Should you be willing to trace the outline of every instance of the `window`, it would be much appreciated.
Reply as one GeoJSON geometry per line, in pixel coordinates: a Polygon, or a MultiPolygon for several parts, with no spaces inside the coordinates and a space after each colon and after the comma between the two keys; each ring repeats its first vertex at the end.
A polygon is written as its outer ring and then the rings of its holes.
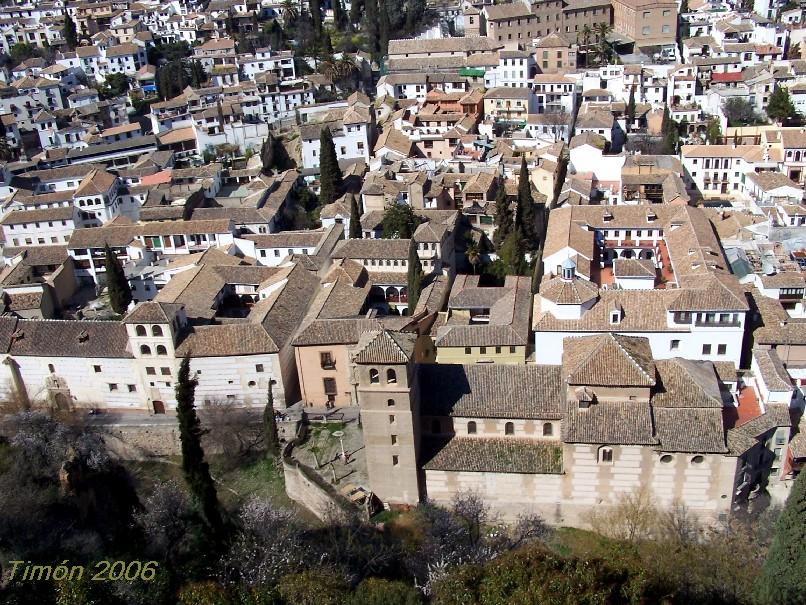
{"type": "Polygon", "coordinates": [[[53,364],[48,364],[48,370],[51,374],[55,373],[55,368],[53,364]]]}
{"type": "Polygon", "coordinates": [[[480,354],[486,354],[486,347],[482,346],[481,348],[480,346],[480,354]]]}
{"type": "Polygon", "coordinates": [[[162,327],[158,325],[154,325],[153,327],[152,325],[152,335],[156,337],[161,337],[163,336],[163,332],[162,327]]]}
{"type": "Polygon", "coordinates": [[[167,355],[167,351],[165,346],[161,345],[157,345],[156,350],[156,354],[164,356],[167,355]]]}
{"type": "Polygon", "coordinates": [[[393,455],[392,458],[392,465],[394,466],[398,466],[399,464],[399,456],[397,455],[393,455]]]}
{"type": "Polygon", "coordinates": [[[100,365],[95,365],[94,364],[93,369],[95,373],[99,373],[102,371],[100,365]]]}
{"type": "Polygon", "coordinates": [[[322,369],[335,369],[335,362],[333,356],[331,352],[320,352],[320,363],[322,369]]]}
{"type": "Polygon", "coordinates": [[[336,395],[337,393],[336,378],[324,378],[323,381],[324,393],[327,395],[336,395]]]}
{"type": "Polygon", "coordinates": [[[258,373],[262,373],[264,372],[264,368],[263,364],[256,364],[255,367],[255,371],[258,373]]]}
{"type": "Polygon", "coordinates": [[[161,375],[165,376],[169,376],[171,375],[171,371],[169,367],[161,367],[160,370],[161,375]]]}
{"type": "Polygon", "coordinates": [[[155,367],[146,367],[146,374],[149,375],[156,375],[156,371],[155,367]]]}
{"type": "Polygon", "coordinates": [[[141,325],[137,325],[135,329],[137,337],[138,336],[146,336],[147,332],[145,326],[141,325]]]}
{"type": "Polygon", "coordinates": [[[136,385],[132,384],[128,384],[127,387],[129,393],[137,392],[136,391],[136,385]]]}
{"type": "Polygon", "coordinates": [[[390,436],[391,441],[391,445],[397,445],[398,443],[397,435],[394,435],[394,434],[390,436]]]}
{"type": "Polygon", "coordinates": [[[669,454],[665,454],[660,457],[660,462],[664,464],[668,464],[672,462],[673,460],[673,456],[669,454]]]}
{"type": "Polygon", "coordinates": [[[386,375],[387,383],[390,384],[395,384],[396,382],[396,374],[395,370],[391,369],[388,369],[386,375]]]}
{"type": "Polygon", "coordinates": [[[467,424],[467,434],[471,435],[475,435],[477,432],[477,425],[475,421],[469,421],[467,424]]]}
{"type": "Polygon", "coordinates": [[[695,456],[691,458],[691,463],[694,464],[702,464],[704,461],[704,456],[700,455],[695,456]]]}
{"type": "Polygon", "coordinates": [[[377,369],[371,369],[369,374],[370,378],[370,383],[375,384],[379,383],[379,373],[377,369]]]}
{"type": "Polygon", "coordinates": [[[649,26],[645,26],[643,27],[642,28],[642,35],[648,35],[650,32],[650,28],[649,26]]]}
{"type": "Polygon", "coordinates": [[[677,350],[679,349],[680,341],[679,339],[672,339],[670,343],[670,350],[677,350]]]}
{"type": "Polygon", "coordinates": [[[511,346],[509,347],[509,351],[512,355],[513,354],[516,352],[516,346],[511,346]]]}
{"type": "Polygon", "coordinates": [[[395,403],[394,399],[388,399],[387,402],[387,406],[390,407],[394,407],[395,403]]]}
{"type": "Polygon", "coordinates": [[[495,352],[496,354],[500,354],[502,349],[501,348],[500,346],[496,346],[495,348],[495,352]]]}
{"type": "Polygon", "coordinates": [[[549,422],[547,422],[543,424],[543,436],[552,436],[553,434],[553,424],[549,422]]]}
{"type": "Polygon", "coordinates": [[[396,418],[394,414],[391,414],[388,416],[389,420],[389,424],[394,425],[396,422],[396,418]]]}
{"type": "Polygon", "coordinates": [[[711,353],[711,344],[704,344],[702,347],[702,354],[705,355],[710,355],[711,353]]]}
{"type": "Polygon", "coordinates": [[[727,348],[726,344],[718,344],[717,347],[717,354],[720,355],[725,355],[726,353],[727,348]]]}
{"type": "Polygon", "coordinates": [[[612,448],[606,447],[600,447],[598,453],[598,459],[600,463],[609,464],[613,463],[613,452],[612,448]]]}
{"type": "Polygon", "coordinates": [[[508,421],[505,425],[505,435],[514,435],[514,423],[508,421]]]}
{"type": "Polygon", "coordinates": [[[466,355],[470,355],[472,350],[471,347],[465,347],[465,349],[464,350],[466,355]]]}
{"type": "Polygon", "coordinates": [[[140,353],[144,355],[151,355],[151,350],[149,346],[145,345],[141,345],[140,348],[140,353]]]}
{"type": "Polygon", "coordinates": [[[110,392],[119,390],[118,389],[118,384],[114,383],[109,383],[109,390],[110,392]]]}

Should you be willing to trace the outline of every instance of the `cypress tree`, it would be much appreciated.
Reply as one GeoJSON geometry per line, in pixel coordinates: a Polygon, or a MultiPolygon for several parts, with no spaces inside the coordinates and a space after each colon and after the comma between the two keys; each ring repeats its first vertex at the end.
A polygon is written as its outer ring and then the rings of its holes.
{"type": "Polygon", "coordinates": [[[806,472],[802,471],[795,480],[783,510],[776,523],[773,539],[760,575],[756,582],[755,591],[758,602],[763,605],[794,605],[802,602],[806,593],[806,472]]]}
{"type": "Polygon", "coordinates": [[[379,52],[381,56],[385,56],[388,51],[388,45],[391,33],[391,26],[389,16],[387,9],[387,2],[380,1],[378,4],[378,20],[379,24],[378,28],[379,32],[379,52]]]}
{"type": "Polygon", "coordinates": [[[264,141],[261,148],[260,155],[262,163],[262,173],[266,175],[270,175],[275,161],[275,142],[274,137],[270,132],[264,141]]]}
{"type": "Polygon", "coordinates": [[[514,222],[516,230],[519,231],[527,243],[528,248],[536,247],[535,236],[535,226],[534,203],[526,160],[524,155],[522,161],[519,178],[518,189],[518,200],[514,222]]]}
{"type": "Polygon", "coordinates": [[[190,358],[185,356],[181,363],[175,388],[175,394],[177,402],[177,413],[180,435],[183,472],[188,486],[202,514],[214,536],[220,536],[223,529],[223,522],[215,486],[205,459],[201,440],[203,433],[195,408],[195,390],[197,383],[196,379],[190,377],[190,358]]]}
{"type": "Polygon", "coordinates": [[[108,244],[105,246],[105,265],[107,288],[111,306],[115,313],[121,314],[125,313],[129,305],[132,301],[132,293],[122,265],[120,261],[112,250],[108,244]]]}
{"type": "Polygon", "coordinates": [[[421,262],[417,253],[415,240],[411,238],[408,260],[407,288],[408,292],[408,314],[413,315],[420,297],[422,286],[422,281],[424,275],[421,262]]]}
{"type": "Polygon", "coordinates": [[[365,0],[365,27],[369,40],[370,53],[377,58],[380,53],[381,45],[380,47],[379,16],[379,8],[377,0],[365,0]]]}
{"type": "Polygon", "coordinates": [[[321,130],[320,141],[320,207],[332,202],[339,197],[343,184],[341,171],[338,165],[338,160],[331,132],[327,126],[321,130]]]}
{"type": "Polygon", "coordinates": [[[350,215],[349,238],[354,239],[362,239],[362,230],[360,222],[361,214],[357,198],[352,194],[349,194],[350,204],[350,215]]]}
{"type": "Polygon", "coordinates": [[[499,256],[504,265],[506,274],[509,275],[524,275],[528,267],[525,258],[525,252],[523,244],[524,238],[519,228],[516,226],[514,231],[507,235],[502,244],[499,252],[499,256]]]}
{"type": "Polygon", "coordinates": [[[498,188],[495,203],[495,207],[496,211],[495,220],[496,229],[493,236],[493,243],[497,251],[507,236],[512,232],[514,226],[512,214],[509,201],[506,192],[503,177],[498,188]]]}
{"type": "Polygon", "coordinates": [[[358,24],[361,20],[361,15],[363,14],[364,4],[365,6],[364,0],[354,0],[351,2],[351,6],[349,14],[349,19],[352,24],[358,24]]]}
{"type": "Polygon", "coordinates": [[[347,26],[347,16],[344,8],[340,0],[332,0],[332,4],[334,23],[337,29],[342,30],[347,26]]]}
{"type": "Polygon", "coordinates": [[[633,84],[631,88],[627,105],[626,110],[627,115],[628,119],[628,126],[627,124],[628,131],[631,130],[633,124],[635,119],[636,104],[635,99],[635,84],[633,84]]]}
{"type": "Polygon", "coordinates": [[[317,35],[321,35],[322,31],[322,22],[321,9],[319,0],[309,0],[309,8],[314,28],[314,30],[317,35]]]}
{"type": "Polygon", "coordinates": [[[275,415],[273,393],[272,387],[275,381],[270,379],[268,388],[267,403],[264,410],[263,419],[266,447],[266,455],[268,459],[279,455],[279,442],[275,415]]]}
{"type": "Polygon", "coordinates": [[[661,131],[664,136],[667,135],[670,127],[671,121],[670,113],[667,105],[665,103],[663,114],[661,127],[661,131]]]}
{"type": "Polygon", "coordinates": [[[78,32],[75,23],[66,10],[66,2],[65,4],[65,10],[63,11],[64,19],[64,27],[63,32],[64,38],[69,48],[74,49],[78,44],[78,32]]]}

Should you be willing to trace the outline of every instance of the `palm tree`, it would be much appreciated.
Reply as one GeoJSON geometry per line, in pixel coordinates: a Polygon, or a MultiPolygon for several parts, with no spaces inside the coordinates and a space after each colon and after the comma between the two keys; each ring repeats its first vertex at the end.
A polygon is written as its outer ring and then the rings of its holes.
{"type": "Polygon", "coordinates": [[[286,27],[291,23],[298,18],[299,14],[299,10],[296,5],[295,0],[284,0],[282,7],[283,22],[285,27],[286,27]]]}
{"type": "Polygon", "coordinates": [[[594,25],[594,31],[597,37],[598,41],[599,60],[602,65],[607,63],[610,55],[610,48],[606,39],[607,35],[612,31],[612,26],[605,22],[601,22],[594,25]]]}
{"type": "Polygon", "coordinates": [[[582,43],[582,47],[585,53],[585,65],[586,69],[588,65],[588,55],[590,40],[593,34],[592,28],[586,23],[581,30],[580,36],[582,43]]]}
{"type": "MultiPolygon", "coordinates": [[[[354,59],[346,54],[343,54],[341,58],[336,63],[337,70],[336,71],[339,79],[348,80],[351,85],[355,85],[359,71],[354,59]]],[[[351,86],[355,88],[356,86],[351,86]]]]}
{"type": "Polygon", "coordinates": [[[474,276],[476,273],[476,268],[481,260],[480,248],[478,242],[470,236],[466,244],[465,255],[468,261],[472,265],[474,276]]]}

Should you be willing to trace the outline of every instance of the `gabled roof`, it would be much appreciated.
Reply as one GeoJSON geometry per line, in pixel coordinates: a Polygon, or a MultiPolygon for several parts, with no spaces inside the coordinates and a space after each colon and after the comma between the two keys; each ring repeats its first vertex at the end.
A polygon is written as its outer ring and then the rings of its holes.
{"type": "Polygon", "coordinates": [[[171,323],[174,319],[179,310],[183,309],[183,305],[179,304],[151,301],[138,304],[124,319],[124,323],[171,323]]]}

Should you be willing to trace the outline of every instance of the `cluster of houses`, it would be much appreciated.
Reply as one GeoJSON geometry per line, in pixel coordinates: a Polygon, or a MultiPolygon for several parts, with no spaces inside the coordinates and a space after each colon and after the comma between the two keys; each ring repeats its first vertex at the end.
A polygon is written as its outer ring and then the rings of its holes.
{"type": "Polygon", "coordinates": [[[0,166],[0,357],[2,398],[63,410],[98,409],[127,416],[173,414],[175,375],[187,356],[198,381],[197,402],[263,408],[270,388],[276,405],[317,412],[357,407],[366,455],[366,489],[389,506],[448,501],[470,488],[506,515],[535,511],[552,523],[584,526],[593,507],[614,505],[636,489],[646,489],[660,506],[684,505],[707,520],[721,520],[743,506],[782,501],[806,460],[803,414],[806,383],[806,129],[793,123],[738,127],[728,122],[727,100],[740,97],[762,115],[775,88],[787,88],[796,109],[806,108],[806,63],[800,54],[802,11],[759,0],[750,12],[724,1],[692,0],[680,16],[676,2],[634,0],[434,3],[439,24],[416,39],[391,40],[381,66],[362,52],[341,55],[355,66],[352,90],[326,73],[303,74],[315,59],[272,47],[243,51],[228,31],[285,15],[280,2],[63,2],[0,7],[0,41],[7,52],[21,42],[49,50],[0,72],[0,117],[8,160],[0,166]],[[528,275],[492,275],[501,200],[516,215],[525,164],[532,200],[549,217],[528,275]],[[151,47],[185,41],[206,78],[158,101],[160,66],[148,63],[151,47]],[[336,199],[315,209],[315,225],[300,205],[319,194],[325,129],[330,132],[344,186],[336,199]],[[133,301],[120,317],[103,310],[108,253],[120,260],[133,301]],[[414,220],[409,237],[390,237],[384,219],[394,206],[409,206],[414,220]],[[263,166],[262,147],[283,139],[296,167],[280,170],[263,166]],[[84,41],[71,51],[64,39],[64,20],[71,18],[84,41]],[[680,148],[663,148],[669,119],[680,124],[680,148]],[[115,73],[124,75],[129,90],[113,95],[102,88],[115,73]],[[425,276],[418,286],[410,278],[417,263],[425,276]]]}

